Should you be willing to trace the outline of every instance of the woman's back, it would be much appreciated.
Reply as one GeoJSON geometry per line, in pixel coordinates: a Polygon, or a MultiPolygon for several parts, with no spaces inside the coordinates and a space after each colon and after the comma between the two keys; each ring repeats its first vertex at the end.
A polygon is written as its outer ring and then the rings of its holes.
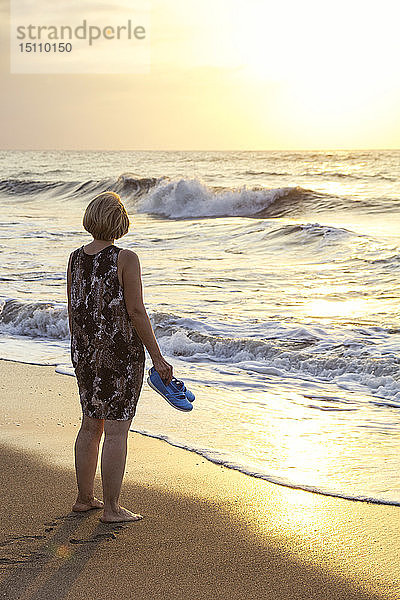
{"type": "Polygon", "coordinates": [[[118,258],[121,248],[111,244],[95,254],[87,254],[82,246],[71,253],[71,356],[77,379],[84,414],[93,418],[112,419],[124,419],[132,418],[136,411],[136,406],[143,380],[144,368],[144,349],[143,344],[131,322],[125,304],[123,289],[118,278],[118,258]]]}

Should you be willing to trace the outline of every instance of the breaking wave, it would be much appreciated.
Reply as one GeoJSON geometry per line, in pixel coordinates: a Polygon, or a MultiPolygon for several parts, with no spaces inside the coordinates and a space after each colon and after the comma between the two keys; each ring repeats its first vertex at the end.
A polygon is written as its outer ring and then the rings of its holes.
{"type": "Polygon", "coordinates": [[[1,302],[0,307],[0,331],[5,334],[26,336],[34,338],[41,337],[55,339],[67,339],[69,335],[67,306],[59,304],[59,305],[49,302],[29,302],[25,303],[14,299],[8,299],[1,302]]]}
{"type": "Polygon", "coordinates": [[[87,200],[104,191],[111,190],[117,192],[126,203],[129,210],[145,213],[168,219],[209,218],[234,216],[264,218],[271,218],[291,215],[295,216],[306,210],[315,212],[334,210],[357,210],[373,212],[396,208],[398,204],[389,199],[385,203],[341,197],[305,188],[298,185],[273,188],[244,186],[240,188],[209,187],[197,179],[171,179],[167,176],[151,177],[140,177],[131,173],[123,173],[119,177],[96,180],[76,181],[43,181],[28,179],[8,179],[0,180],[0,192],[13,198],[19,197],[21,201],[42,199],[54,201],[87,200]]]}
{"type": "Polygon", "coordinates": [[[281,210],[285,210],[284,205],[288,205],[293,208],[305,201],[311,201],[316,198],[324,195],[297,186],[271,189],[263,188],[253,188],[227,189],[220,191],[213,190],[197,180],[180,179],[161,184],[140,200],[137,205],[138,212],[148,213],[172,219],[204,217],[245,216],[276,216],[270,209],[278,202],[281,210]]]}
{"type": "MultiPolygon", "coordinates": [[[[221,335],[217,329],[194,320],[166,313],[154,312],[151,317],[156,335],[164,352],[169,356],[175,356],[190,362],[213,362],[219,364],[230,364],[240,369],[268,376],[277,376],[281,378],[296,377],[336,383],[340,387],[349,388],[361,386],[372,395],[382,399],[390,406],[400,407],[399,359],[391,354],[383,355],[373,353],[373,349],[365,345],[365,335],[387,335],[399,333],[376,327],[367,332],[355,329],[350,335],[328,333],[320,328],[301,326],[288,328],[284,323],[264,324],[268,334],[268,338],[231,337],[221,335]],[[363,340],[361,352],[359,342],[363,340]]],[[[4,334],[65,340],[69,338],[67,307],[61,303],[39,302],[26,303],[13,299],[7,299],[0,305],[0,331],[4,334]]]]}

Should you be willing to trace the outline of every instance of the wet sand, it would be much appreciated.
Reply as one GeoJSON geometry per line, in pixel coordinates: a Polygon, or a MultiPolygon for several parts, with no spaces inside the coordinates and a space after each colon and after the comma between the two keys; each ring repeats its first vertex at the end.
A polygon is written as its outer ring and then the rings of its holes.
{"type": "MultiPolygon", "coordinates": [[[[81,514],[70,512],[76,497],[75,474],[73,468],[73,445],[80,422],[80,411],[75,378],[55,373],[53,367],[36,366],[0,360],[0,496],[0,596],[10,600],[103,599],[252,599],[276,599],[367,600],[400,597],[400,508],[338,499],[275,485],[209,462],[199,455],[172,446],[163,441],[130,432],[126,473],[120,499],[123,505],[145,516],[142,520],[127,524],[104,524],[99,521],[102,511],[94,510],[81,514]]],[[[140,402],[154,402],[153,392],[145,388],[140,402]]],[[[101,498],[101,481],[98,469],[95,486],[96,495],[101,498]]]]}

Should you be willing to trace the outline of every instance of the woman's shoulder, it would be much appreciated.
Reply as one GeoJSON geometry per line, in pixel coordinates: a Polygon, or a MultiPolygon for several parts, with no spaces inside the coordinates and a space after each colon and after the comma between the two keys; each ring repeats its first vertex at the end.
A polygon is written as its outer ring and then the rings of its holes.
{"type": "Polygon", "coordinates": [[[121,248],[118,254],[119,257],[118,260],[120,267],[123,271],[133,271],[135,272],[140,271],[140,263],[138,255],[133,251],[129,249],[124,248],[124,249],[121,248]]]}
{"type": "Polygon", "coordinates": [[[68,268],[71,268],[73,265],[78,255],[82,248],[82,246],[78,248],[77,248],[70,252],[69,258],[68,261],[68,268]]]}
{"type": "Polygon", "coordinates": [[[137,254],[133,251],[129,249],[125,248],[120,248],[119,254],[122,260],[128,262],[134,262],[139,260],[139,258],[137,254]]]}

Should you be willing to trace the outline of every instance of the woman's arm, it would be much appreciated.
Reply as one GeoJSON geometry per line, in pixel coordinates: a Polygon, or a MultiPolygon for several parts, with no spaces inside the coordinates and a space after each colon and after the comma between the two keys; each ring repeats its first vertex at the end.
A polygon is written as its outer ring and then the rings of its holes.
{"type": "Polygon", "coordinates": [[[121,267],[125,302],[127,311],[138,334],[149,353],[155,368],[162,378],[167,384],[172,380],[173,368],[163,357],[156,339],[154,333],[150,320],[143,302],[143,291],[139,258],[135,253],[127,249],[123,249],[120,253],[122,261],[121,267]]]}

